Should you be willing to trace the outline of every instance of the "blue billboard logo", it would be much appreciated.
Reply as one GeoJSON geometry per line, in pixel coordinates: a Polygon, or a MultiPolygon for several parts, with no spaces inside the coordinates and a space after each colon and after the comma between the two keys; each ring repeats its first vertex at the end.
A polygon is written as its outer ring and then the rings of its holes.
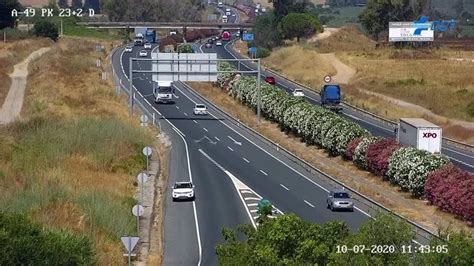
{"type": "Polygon", "coordinates": [[[425,30],[431,30],[440,32],[444,32],[448,30],[453,30],[455,29],[457,25],[457,21],[453,20],[443,21],[435,21],[429,22],[429,17],[427,16],[421,16],[418,20],[414,21],[414,26],[417,26],[416,31],[415,29],[414,35],[421,35],[421,32],[425,30]]]}

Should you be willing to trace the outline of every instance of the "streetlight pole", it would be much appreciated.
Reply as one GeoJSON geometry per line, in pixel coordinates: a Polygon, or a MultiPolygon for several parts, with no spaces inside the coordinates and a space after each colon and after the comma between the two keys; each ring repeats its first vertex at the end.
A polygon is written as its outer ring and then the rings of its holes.
{"type": "Polygon", "coordinates": [[[260,58],[257,59],[258,64],[257,71],[258,74],[257,79],[257,92],[258,96],[257,111],[257,125],[260,126],[261,104],[261,71],[260,58]]]}
{"type": "Polygon", "coordinates": [[[133,79],[132,75],[133,75],[132,67],[132,63],[133,63],[132,57],[130,57],[129,60],[129,116],[131,117],[133,114],[133,84],[132,86],[133,79]]]}

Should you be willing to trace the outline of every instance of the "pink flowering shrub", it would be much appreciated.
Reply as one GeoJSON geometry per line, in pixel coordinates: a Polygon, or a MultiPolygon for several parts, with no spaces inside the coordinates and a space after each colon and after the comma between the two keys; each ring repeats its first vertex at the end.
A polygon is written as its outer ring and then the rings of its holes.
{"type": "Polygon", "coordinates": [[[382,138],[374,143],[370,144],[367,149],[366,154],[366,159],[368,170],[373,173],[385,179],[387,178],[386,174],[388,170],[389,161],[394,151],[401,147],[400,146],[395,139],[382,138]]]}

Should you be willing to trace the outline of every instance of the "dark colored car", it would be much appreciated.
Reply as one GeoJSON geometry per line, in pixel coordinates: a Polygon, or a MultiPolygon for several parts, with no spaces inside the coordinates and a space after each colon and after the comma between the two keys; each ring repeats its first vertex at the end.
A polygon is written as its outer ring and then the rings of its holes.
{"type": "Polygon", "coordinates": [[[276,82],[275,78],[271,76],[267,76],[265,79],[265,80],[268,84],[275,85],[276,83],[276,82]]]}

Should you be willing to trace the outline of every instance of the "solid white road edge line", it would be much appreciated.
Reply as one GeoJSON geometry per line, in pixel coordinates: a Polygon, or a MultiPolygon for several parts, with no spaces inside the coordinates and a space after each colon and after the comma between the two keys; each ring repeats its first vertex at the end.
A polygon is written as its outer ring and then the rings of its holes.
{"type": "MultiPolygon", "coordinates": [[[[198,219],[197,214],[195,201],[193,201],[193,208],[197,237],[198,241],[199,257],[198,264],[196,265],[200,266],[202,259],[202,249],[200,236],[198,219]]],[[[183,141],[185,145],[186,154],[188,170],[189,178],[191,183],[193,182],[192,178],[192,174],[190,165],[189,152],[186,140],[185,139],[182,135],[178,133],[177,128],[172,128],[176,131],[183,141]]]]}

